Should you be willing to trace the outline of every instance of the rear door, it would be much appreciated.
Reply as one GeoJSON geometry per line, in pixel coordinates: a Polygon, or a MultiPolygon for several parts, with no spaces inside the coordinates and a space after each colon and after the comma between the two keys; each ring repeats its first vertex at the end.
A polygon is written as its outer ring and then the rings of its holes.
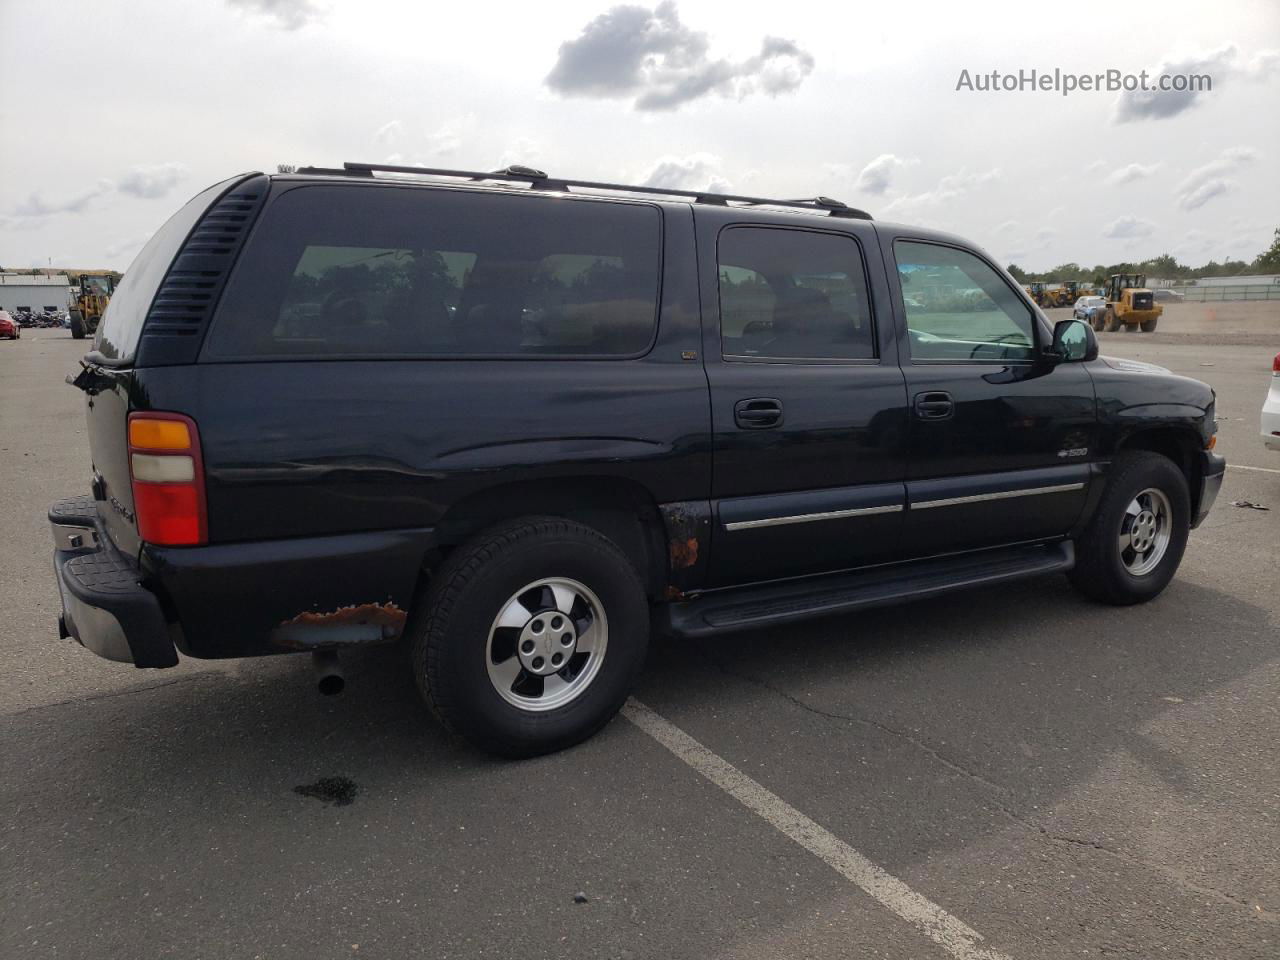
{"type": "Polygon", "coordinates": [[[1082,511],[1090,478],[1097,431],[1093,382],[1083,363],[1051,363],[1042,358],[1049,332],[1033,308],[999,269],[975,250],[905,235],[883,239],[902,308],[904,341],[903,369],[911,407],[905,541],[914,557],[1059,536],[1068,532],[1082,511]]]}
{"type": "Polygon", "coordinates": [[[813,219],[813,227],[788,221],[780,224],[742,223],[741,212],[698,205],[695,209],[702,285],[705,366],[710,386],[714,442],[713,495],[716,521],[710,577],[717,586],[843,569],[898,557],[904,503],[906,394],[898,362],[887,284],[872,225],[861,221],[813,219]]]}

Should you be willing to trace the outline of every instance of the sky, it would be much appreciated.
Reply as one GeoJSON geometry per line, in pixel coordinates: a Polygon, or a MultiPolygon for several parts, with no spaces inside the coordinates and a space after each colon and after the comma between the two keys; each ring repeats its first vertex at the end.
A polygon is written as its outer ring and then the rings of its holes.
{"type": "Polygon", "coordinates": [[[1049,2],[710,2],[699,0],[446,4],[351,0],[0,0],[0,266],[126,267],[150,234],[191,195],[237,172],[358,160],[486,170],[520,162],[563,176],[778,197],[833,196],[884,220],[953,230],[1005,262],[1040,271],[1070,260],[1089,266],[1171,253],[1185,263],[1252,258],[1269,246],[1280,216],[1280,7],[1276,0],[1049,2]],[[1109,70],[1209,74],[1213,89],[1197,93],[983,90],[979,77],[1033,70],[1091,75],[1109,70]]]}

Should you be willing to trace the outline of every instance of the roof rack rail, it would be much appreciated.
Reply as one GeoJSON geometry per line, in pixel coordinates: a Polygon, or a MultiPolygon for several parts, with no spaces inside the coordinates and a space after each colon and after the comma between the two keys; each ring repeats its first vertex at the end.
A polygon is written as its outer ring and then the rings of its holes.
{"type": "Polygon", "coordinates": [[[296,172],[300,174],[338,174],[367,177],[380,172],[464,179],[470,181],[495,181],[528,183],[531,189],[567,192],[572,188],[672,197],[688,198],[698,203],[721,206],[736,204],[755,206],[769,206],[824,211],[830,216],[856,219],[873,220],[869,213],[824,196],[806,199],[774,199],[757,197],[551,177],[543,171],[528,166],[512,165],[496,171],[473,171],[400,165],[345,162],[341,171],[314,167],[299,167],[296,172]]]}

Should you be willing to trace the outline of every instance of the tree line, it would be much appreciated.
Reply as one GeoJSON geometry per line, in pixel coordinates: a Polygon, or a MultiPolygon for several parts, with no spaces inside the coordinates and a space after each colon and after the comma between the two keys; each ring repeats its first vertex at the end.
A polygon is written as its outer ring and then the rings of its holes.
{"type": "Polygon", "coordinates": [[[1073,262],[1061,264],[1045,272],[1028,272],[1013,264],[1008,265],[1008,272],[1020,283],[1039,281],[1051,282],[1072,279],[1088,280],[1095,285],[1102,285],[1110,275],[1122,273],[1140,273],[1155,278],[1177,280],[1189,280],[1202,277],[1265,275],[1280,273],[1280,228],[1276,228],[1272,245],[1250,262],[1229,259],[1223,262],[1212,260],[1198,267],[1181,264],[1171,255],[1165,254],[1139,262],[1127,262],[1108,265],[1099,264],[1089,268],[1073,262]]]}

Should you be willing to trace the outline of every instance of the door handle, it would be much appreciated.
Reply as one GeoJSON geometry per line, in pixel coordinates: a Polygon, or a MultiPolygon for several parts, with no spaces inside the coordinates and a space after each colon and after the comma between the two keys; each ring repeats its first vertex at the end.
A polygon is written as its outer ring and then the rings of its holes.
{"type": "Polygon", "coordinates": [[[917,417],[921,419],[935,420],[950,418],[954,412],[954,403],[950,394],[944,391],[932,391],[917,394],[914,403],[914,409],[917,417]]]}
{"type": "Polygon", "coordinates": [[[775,398],[752,398],[738,401],[734,407],[735,424],[742,429],[761,429],[775,427],[783,423],[783,409],[781,401],[775,398]]]}

